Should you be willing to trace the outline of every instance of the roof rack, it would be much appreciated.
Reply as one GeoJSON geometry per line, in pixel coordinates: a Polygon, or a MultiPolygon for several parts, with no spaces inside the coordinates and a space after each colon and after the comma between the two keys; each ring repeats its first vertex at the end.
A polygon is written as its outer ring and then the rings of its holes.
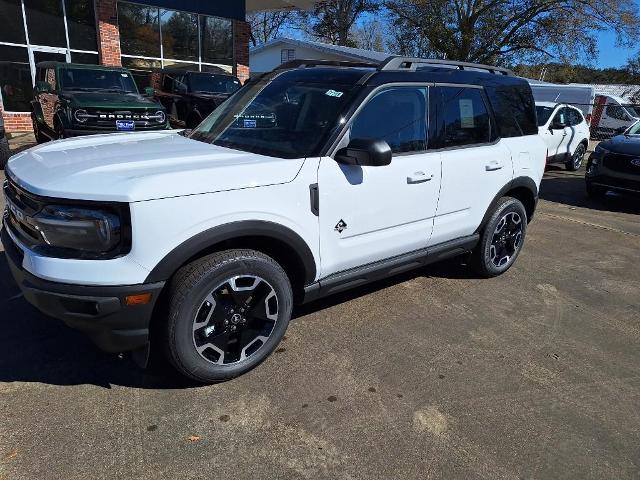
{"type": "Polygon", "coordinates": [[[514,72],[506,68],[466,62],[448,60],[415,58],[399,56],[390,56],[379,65],[379,70],[383,71],[398,70],[404,70],[415,71],[419,65],[454,67],[459,70],[465,70],[469,69],[478,70],[484,70],[494,74],[510,76],[515,76],[514,72]]]}
{"type": "Polygon", "coordinates": [[[286,62],[278,66],[273,70],[281,70],[297,68],[307,68],[321,66],[355,67],[374,68],[379,68],[379,64],[370,62],[345,61],[329,60],[310,60],[298,59],[286,62]]]}

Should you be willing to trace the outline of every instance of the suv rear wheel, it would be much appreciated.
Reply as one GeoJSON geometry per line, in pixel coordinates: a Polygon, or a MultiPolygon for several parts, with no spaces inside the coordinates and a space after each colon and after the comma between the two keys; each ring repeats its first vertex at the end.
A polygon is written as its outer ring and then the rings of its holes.
{"type": "Polygon", "coordinates": [[[522,248],[525,238],[527,226],[527,215],[523,204],[517,199],[510,197],[503,197],[497,203],[481,235],[480,241],[473,253],[473,264],[477,272],[484,277],[494,277],[506,272],[514,263],[522,248]]]}
{"type": "Polygon", "coordinates": [[[210,255],[188,265],[178,271],[171,282],[169,292],[169,313],[166,332],[166,344],[169,360],[180,373],[199,382],[208,383],[227,380],[242,374],[256,366],[269,356],[284,336],[291,316],[293,301],[292,289],[286,273],[273,259],[259,252],[250,250],[228,250],[210,255]]]}
{"type": "Polygon", "coordinates": [[[567,170],[572,171],[577,171],[582,165],[586,151],[585,145],[581,143],[577,146],[575,151],[572,157],[567,161],[565,165],[567,170]]]}
{"type": "Polygon", "coordinates": [[[41,132],[39,124],[35,115],[35,114],[32,113],[31,117],[32,119],[32,123],[34,135],[37,143],[40,144],[49,141],[49,138],[41,132]]]}

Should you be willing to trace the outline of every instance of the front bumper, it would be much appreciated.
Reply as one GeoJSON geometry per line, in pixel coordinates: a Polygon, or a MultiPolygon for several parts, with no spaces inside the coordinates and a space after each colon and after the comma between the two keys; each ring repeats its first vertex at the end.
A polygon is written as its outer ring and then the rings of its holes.
{"type": "Polygon", "coordinates": [[[601,164],[603,159],[599,158],[600,165],[593,165],[594,157],[593,154],[588,161],[585,177],[586,182],[592,185],[601,187],[616,191],[623,192],[640,193],[640,173],[622,172],[609,168],[601,164]]]}
{"type": "Polygon", "coordinates": [[[85,332],[99,348],[107,352],[117,353],[145,347],[149,339],[149,327],[155,304],[164,286],[164,282],[149,284],[118,286],[89,286],[66,284],[44,280],[33,275],[22,267],[23,253],[8,234],[5,226],[0,233],[10,271],[27,301],[43,313],[61,320],[70,327],[85,332]],[[143,305],[127,305],[124,297],[141,293],[151,293],[151,301],[143,305]]]}
{"type": "Polygon", "coordinates": [[[164,124],[158,126],[142,128],[136,128],[135,130],[127,131],[121,131],[114,128],[88,129],[66,128],[64,131],[64,136],[67,138],[80,136],[104,134],[119,133],[130,133],[151,132],[163,130],[167,130],[171,129],[168,124],[164,124]]]}

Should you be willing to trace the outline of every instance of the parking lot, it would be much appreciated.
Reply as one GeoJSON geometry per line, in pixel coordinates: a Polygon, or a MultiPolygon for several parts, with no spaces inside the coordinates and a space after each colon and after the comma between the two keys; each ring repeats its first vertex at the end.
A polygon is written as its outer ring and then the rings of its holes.
{"type": "Polygon", "coordinates": [[[437,265],[299,308],[283,343],[262,366],[233,381],[205,387],[186,384],[172,376],[139,370],[129,359],[100,354],[85,337],[38,313],[21,298],[0,253],[0,479],[173,478],[491,478],[640,478],[640,269],[640,205],[637,200],[611,196],[601,203],[587,200],[582,171],[571,173],[557,168],[546,173],[539,206],[520,259],[506,275],[490,280],[475,279],[458,260],[437,265]]]}

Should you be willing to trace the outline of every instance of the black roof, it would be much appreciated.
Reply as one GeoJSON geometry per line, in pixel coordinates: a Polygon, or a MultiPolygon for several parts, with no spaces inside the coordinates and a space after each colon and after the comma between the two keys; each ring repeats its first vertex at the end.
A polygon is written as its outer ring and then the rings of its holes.
{"type": "Polygon", "coordinates": [[[87,69],[118,70],[127,70],[127,68],[123,67],[104,65],[84,64],[63,62],[51,61],[44,61],[36,64],[36,68],[55,68],[60,66],[63,67],[82,68],[87,69]]]}
{"type": "Polygon", "coordinates": [[[281,76],[289,81],[305,83],[311,82],[334,83],[342,85],[364,84],[374,86],[397,82],[416,81],[414,82],[466,84],[497,87],[503,85],[529,85],[526,80],[516,76],[510,70],[498,67],[461,62],[401,57],[390,57],[380,64],[363,62],[342,62],[307,60],[298,60],[286,63],[263,77],[270,78],[281,76]]]}
{"type": "Polygon", "coordinates": [[[222,75],[231,77],[235,78],[234,75],[220,68],[219,71],[203,71],[203,72],[191,70],[183,69],[161,69],[153,70],[163,74],[175,74],[179,75],[188,74],[214,75],[222,75]]]}

